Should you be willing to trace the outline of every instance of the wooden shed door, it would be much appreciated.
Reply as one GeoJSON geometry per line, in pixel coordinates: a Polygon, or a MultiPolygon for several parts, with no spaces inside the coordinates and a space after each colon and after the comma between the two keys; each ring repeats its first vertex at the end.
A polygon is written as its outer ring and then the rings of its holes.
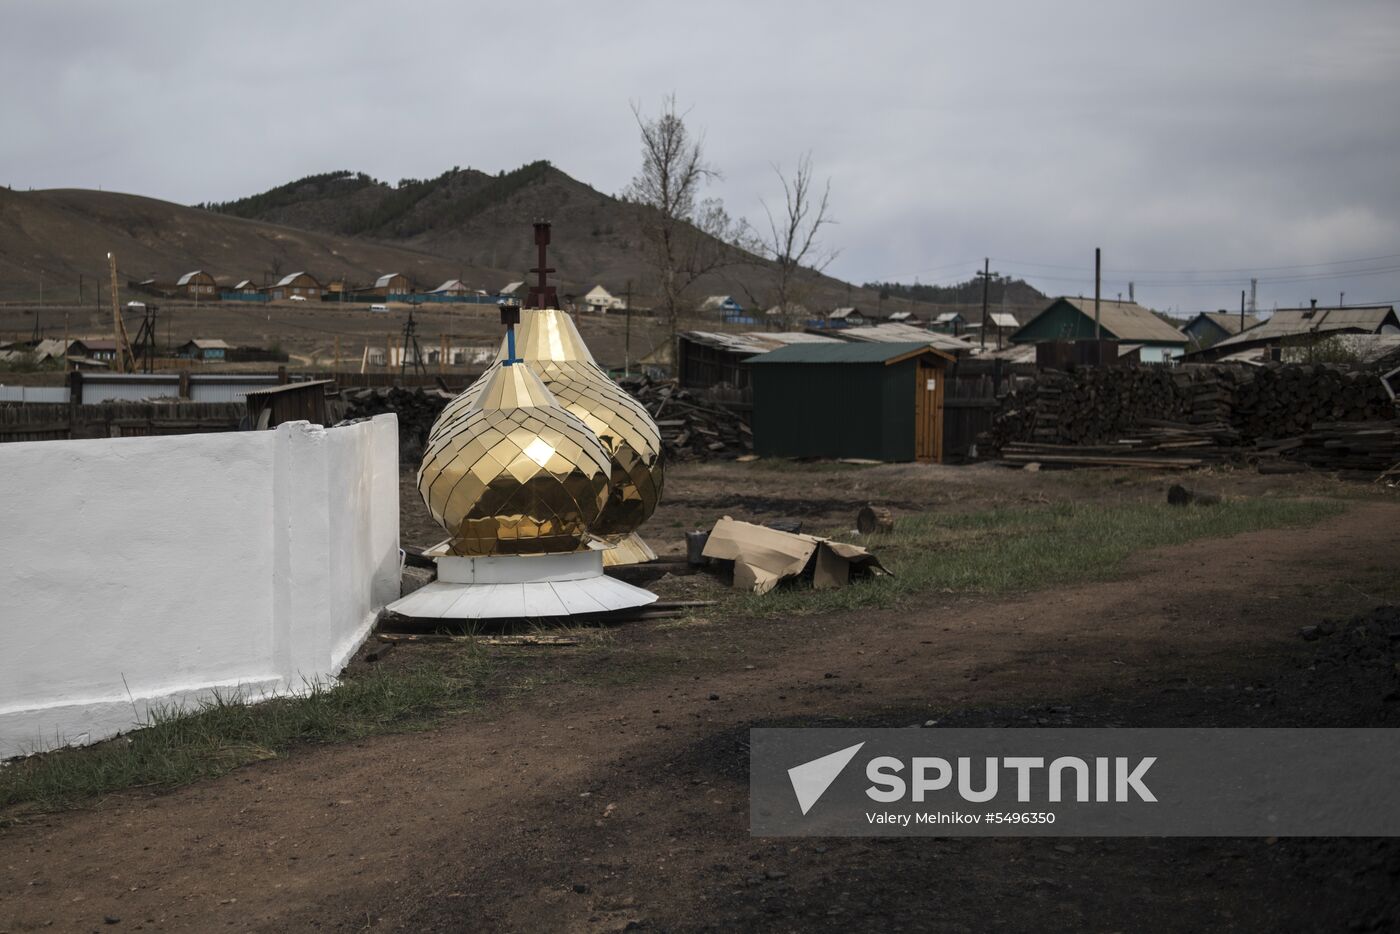
{"type": "Polygon", "coordinates": [[[915,446],[916,460],[942,463],[944,374],[941,369],[921,362],[916,368],[915,446]]]}

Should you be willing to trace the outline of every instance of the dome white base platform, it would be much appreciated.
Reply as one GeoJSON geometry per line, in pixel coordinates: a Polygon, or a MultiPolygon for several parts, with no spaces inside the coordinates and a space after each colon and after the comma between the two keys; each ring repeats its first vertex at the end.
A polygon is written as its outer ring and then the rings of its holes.
{"type": "Polygon", "coordinates": [[[388,605],[388,611],[412,618],[482,619],[553,617],[608,612],[646,605],[658,600],[655,594],[604,575],[602,551],[590,550],[564,554],[501,556],[471,558],[445,555],[435,557],[439,579],[388,605]]]}

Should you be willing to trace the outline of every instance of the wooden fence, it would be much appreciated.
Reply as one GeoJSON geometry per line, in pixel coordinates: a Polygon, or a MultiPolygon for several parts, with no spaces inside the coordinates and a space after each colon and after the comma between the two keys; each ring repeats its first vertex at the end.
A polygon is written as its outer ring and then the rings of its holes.
{"type": "Polygon", "coordinates": [[[39,403],[0,407],[0,442],[51,440],[179,434],[238,430],[246,417],[246,405],[239,403],[115,403],[80,405],[39,403]]]}

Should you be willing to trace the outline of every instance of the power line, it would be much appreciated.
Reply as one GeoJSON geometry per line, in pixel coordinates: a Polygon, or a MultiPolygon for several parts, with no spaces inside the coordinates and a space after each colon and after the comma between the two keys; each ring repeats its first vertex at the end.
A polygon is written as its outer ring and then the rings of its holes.
{"type": "MultiPolygon", "coordinates": [[[[1395,259],[1400,259],[1400,254],[1385,255],[1309,263],[1272,266],[1253,266],[1222,268],[1192,269],[1158,269],[1142,267],[1111,267],[1110,271],[1117,273],[1132,274],[1167,275],[1205,275],[1237,272],[1242,273],[1280,271],[1299,269],[1307,269],[1395,259]]],[[[1010,259],[1003,261],[1011,265],[1073,270],[1084,268],[1078,265],[1055,264],[1010,259]]]]}

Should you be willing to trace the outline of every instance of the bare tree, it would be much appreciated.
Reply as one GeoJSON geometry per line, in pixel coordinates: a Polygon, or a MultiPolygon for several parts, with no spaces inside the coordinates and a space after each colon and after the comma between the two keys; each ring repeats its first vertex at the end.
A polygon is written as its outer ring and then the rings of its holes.
{"type": "Polygon", "coordinates": [[[806,283],[801,280],[804,267],[813,274],[819,273],[836,258],[837,251],[824,248],[819,238],[822,228],[836,222],[829,214],[830,179],[826,181],[817,198],[810,152],[799,158],[795,175],[789,179],[778,164],[773,167],[784,188],[784,203],[777,215],[765,201],[764,206],[768,221],[768,231],[758,232],[756,244],[761,254],[773,264],[777,305],[784,329],[791,328],[799,316],[801,301],[816,277],[811,275],[806,283]]]}
{"type": "Polygon", "coordinates": [[[625,193],[628,198],[641,206],[642,232],[649,260],[657,274],[660,305],[674,335],[678,316],[687,306],[686,293],[700,278],[737,261],[741,254],[737,246],[744,227],[732,221],[719,199],[702,199],[699,194],[705,184],[721,176],[704,158],[703,137],[693,136],[685,124],[685,115],[677,112],[674,94],[664,98],[660,113],[655,117],[644,116],[638,103],[631,104],[642,138],[642,166],[625,193]]]}

